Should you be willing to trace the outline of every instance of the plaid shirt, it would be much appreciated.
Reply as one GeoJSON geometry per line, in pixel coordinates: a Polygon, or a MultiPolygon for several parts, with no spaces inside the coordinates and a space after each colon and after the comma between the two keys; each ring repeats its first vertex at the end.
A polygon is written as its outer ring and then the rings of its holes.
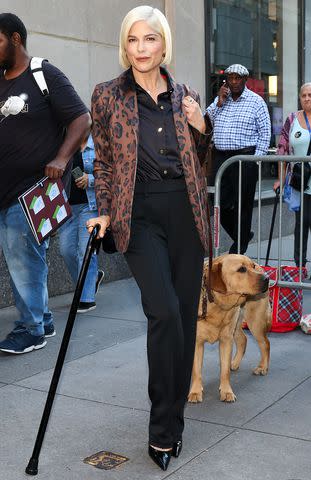
{"type": "Polygon", "coordinates": [[[261,97],[245,87],[239,98],[234,102],[230,93],[222,107],[217,107],[218,97],[216,97],[213,103],[207,108],[207,112],[212,122],[214,130],[213,136],[215,147],[219,150],[236,150],[252,146],[256,147],[255,155],[266,155],[269,146],[271,134],[271,125],[268,110],[265,102],[261,97]]]}

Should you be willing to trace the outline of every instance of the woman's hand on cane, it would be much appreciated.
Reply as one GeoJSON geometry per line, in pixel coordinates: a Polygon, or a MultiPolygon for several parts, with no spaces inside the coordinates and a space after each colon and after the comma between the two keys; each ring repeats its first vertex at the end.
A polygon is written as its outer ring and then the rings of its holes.
{"type": "Polygon", "coordinates": [[[107,228],[109,227],[110,223],[110,216],[106,215],[102,215],[102,216],[95,217],[90,219],[86,222],[86,227],[89,233],[90,234],[95,226],[98,225],[100,226],[100,229],[98,233],[98,238],[103,238],[105,234],[107,228]]]}
{"type": "Polygon", "coordinates": [[[273,185],[273,190],[276,191],[279,187],[280,189],[280,180],[276,180],[273,185]]]}
{"type": "Polygon", "coordinates": [[[281,176],[282,176],[283,184],[283,189],[284,187],[286,175],[286,166],[285,162],[282,166],[279,162],[278,167],[278,179],[274,182],[273,187],[273,189],[276,193],[277,189],[280,189],[281,180],[281,176]]]}

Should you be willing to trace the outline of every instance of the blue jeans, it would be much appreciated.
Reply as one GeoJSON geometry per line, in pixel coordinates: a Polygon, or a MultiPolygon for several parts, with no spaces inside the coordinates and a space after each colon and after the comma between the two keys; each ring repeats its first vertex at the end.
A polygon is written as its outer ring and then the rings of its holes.
{"type": "MultiPolygon", "coordinates": [[[[86,221],[97,215],[96,211],[90,211],[88,204],[78,204],[76,205],[71,205],[72,211],[72,215],[63,226],[59,229],[60,251],[70,274],[75,284],[77,282],[84,256],[87,244],[89,238],[89,234],[86,228],[86,221]]],[[[97,278],[98,270],[97,256],[93,253],[90,263],[81,297],[81,302],[94,302],[95,298],[95,287],[97,278]]]]}
{"type": "Polygon", "coordinates": [[[20,316],[16,322],[16,327],[25,328],[33,335],[39,336],[44,334],[44,325],[49,325],[53,322],[52,314],[48,308],[48,300],[47,279],[48,269],[46,261],[46,251],[48,247],[48,241],[44,241],[41,245],[38,245],[31,231],[25,216],[18,202],[8,208],[0,210],[0,242],[10,275],[11,283],[16,307],[19,312],[20,316]]]}

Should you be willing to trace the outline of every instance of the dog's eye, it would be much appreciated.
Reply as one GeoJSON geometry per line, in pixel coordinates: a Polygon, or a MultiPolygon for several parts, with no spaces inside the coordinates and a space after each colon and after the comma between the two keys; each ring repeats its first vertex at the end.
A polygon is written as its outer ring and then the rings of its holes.
{"type": "Polygon", "coordinates": [[[247,270],[245,266],[241,266],[238,270],[239,273],[245,273],[247,270]]]}

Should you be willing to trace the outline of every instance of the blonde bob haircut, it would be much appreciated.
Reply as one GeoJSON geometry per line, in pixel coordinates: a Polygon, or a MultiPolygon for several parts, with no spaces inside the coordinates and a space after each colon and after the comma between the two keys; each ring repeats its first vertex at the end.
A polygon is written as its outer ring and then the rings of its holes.
{"type": "Polygon", "coordinates": [[[146,21],[151,28],[157,33],[161,35],[164,41],[164,55],[162,63],[163,64],[167,65],[171,63],[172,53],[172,40],[170,28],[167,19],[161,11],[156,8],[148,6],[138,6],[127,13],[123,20],[121,26],[119,44],[119,64],[125,69],[129,68],[131,65],[128,60],[126,52],[126,46],[129,32],[135,22],[142,21],[146,21]]]}

